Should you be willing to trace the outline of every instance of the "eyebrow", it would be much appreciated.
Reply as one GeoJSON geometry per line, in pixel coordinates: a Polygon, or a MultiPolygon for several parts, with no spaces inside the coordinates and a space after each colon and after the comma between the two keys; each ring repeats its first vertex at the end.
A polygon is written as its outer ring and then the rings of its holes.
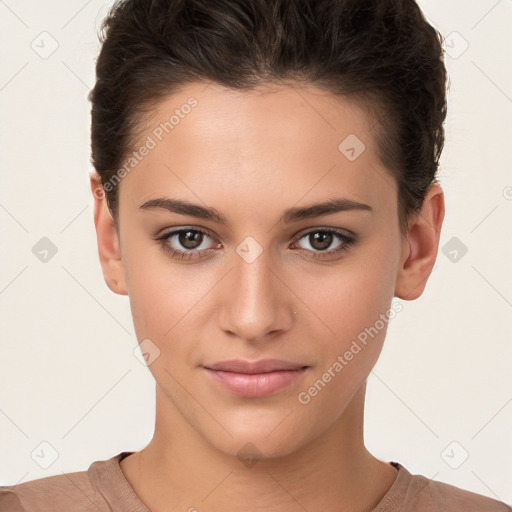
{"type": "MultiPolygon", "coordinates": [[[[323,216],[344,211],[351,211],[356,210],[373,212],[372,206],[345,198],[335,198],[323,202],[302,207],[293,207],[286,210],[280,218],[280,222],[287,224],[301,220],[323,216]]],[[[174,213],[195,217],[226,225],[228,224],[227,218],[215,208],[198,205],[182,200],[167,198],[155,198],[145,202],[139,208],[144,210],[159,209],[164,209],[174,213]]]]}

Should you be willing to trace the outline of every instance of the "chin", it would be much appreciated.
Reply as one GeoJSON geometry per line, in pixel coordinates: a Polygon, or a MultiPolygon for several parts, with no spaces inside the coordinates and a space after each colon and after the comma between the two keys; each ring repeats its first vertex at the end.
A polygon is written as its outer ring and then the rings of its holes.
{"type": "Polygon", "coordinates": [[[268,440],[243,438],[238,438],[229,443],[229,446],[217,446],[216,448],[231,457],[239,459],[241,463],[248,467],[252,467],[257,464],[266,460],[276,459],[288,456],[298,450],[300,446],[285,441],[277,443],[268,440]]]}
{"type": "Polygon", "coordinates": [[[232,429],[226,424],[227,430],[231,433],[232,437],[226,434],[220,438],[212,432],[207,440],[217,449],[229,456],[237,458],[248,467],[251,467],[260,460],[281,458],[289,455],[301,449],[308,441],[305,434],[303,426],[289,424],[285,426],[287,420],[283,421],[284,415],[272,422],[272,426],[270,429],[266,421],[264,427],[261,422],[255,420],[244,428],[238,423],[232,422],[232,429]]]}

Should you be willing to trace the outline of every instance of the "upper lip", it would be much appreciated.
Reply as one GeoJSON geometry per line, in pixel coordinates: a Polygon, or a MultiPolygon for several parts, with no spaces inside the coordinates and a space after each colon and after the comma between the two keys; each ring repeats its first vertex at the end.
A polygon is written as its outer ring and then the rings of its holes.
{"type": "Polygon", "coordinates": [[[307,365],[276,359],[267,359],[256,361],[250,361],[238,359],[222,361],[209,365],[203,366],[208,369],[249,374],[266,373],[274,371],[285,370],[298,370],[306,367],[307,365]]]}

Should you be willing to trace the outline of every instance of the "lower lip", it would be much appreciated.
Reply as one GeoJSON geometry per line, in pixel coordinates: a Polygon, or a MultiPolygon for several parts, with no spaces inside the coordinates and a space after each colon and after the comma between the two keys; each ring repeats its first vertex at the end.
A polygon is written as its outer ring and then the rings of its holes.
{"type": "Polygon", "coordinates": [[[271,395],[287,387],[296,381],[304,374],[308,367],[295,370],[285,370],[256,374],[248,374],[224,371],[218,370],[206,369],[213,379],[238,396],[251,397],[262,397],[271,395]]]}

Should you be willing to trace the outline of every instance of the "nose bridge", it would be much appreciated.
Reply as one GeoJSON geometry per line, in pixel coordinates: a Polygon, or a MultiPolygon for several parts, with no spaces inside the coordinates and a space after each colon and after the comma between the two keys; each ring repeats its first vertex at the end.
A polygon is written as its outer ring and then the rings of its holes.
{"type": "Polygon", "coordinates": [[[286,309],[286,292],[282,289],[282,285],[275,275],[277,266],[272,258],[272,251],[267,247],[263,247],[254,237],[246,237],[236,248],[236,252],[233,256],[233,265],[225,298],[222,319],[222,327],[226,330],[230,331],[247,340],[255,340],[271,332],[285,327],[286,309]]]}
{"type": "Polygon", "coordinates": [[[273,264],[270,249],[261,245],[252,237],[247,237],[244,241],[240,243],[236,249],[236,255],[234,258],[234,276],[235,281],[233,290],[234,294],[238,298],[237,302],[240,306],[244,307],[246,312],[252,312],[253,315],[258,314],[258,310],[265,304],[269,310],[275,297],[272,297],[276,291],[274,282],[275,278],[272,271],[273,264]]]}

